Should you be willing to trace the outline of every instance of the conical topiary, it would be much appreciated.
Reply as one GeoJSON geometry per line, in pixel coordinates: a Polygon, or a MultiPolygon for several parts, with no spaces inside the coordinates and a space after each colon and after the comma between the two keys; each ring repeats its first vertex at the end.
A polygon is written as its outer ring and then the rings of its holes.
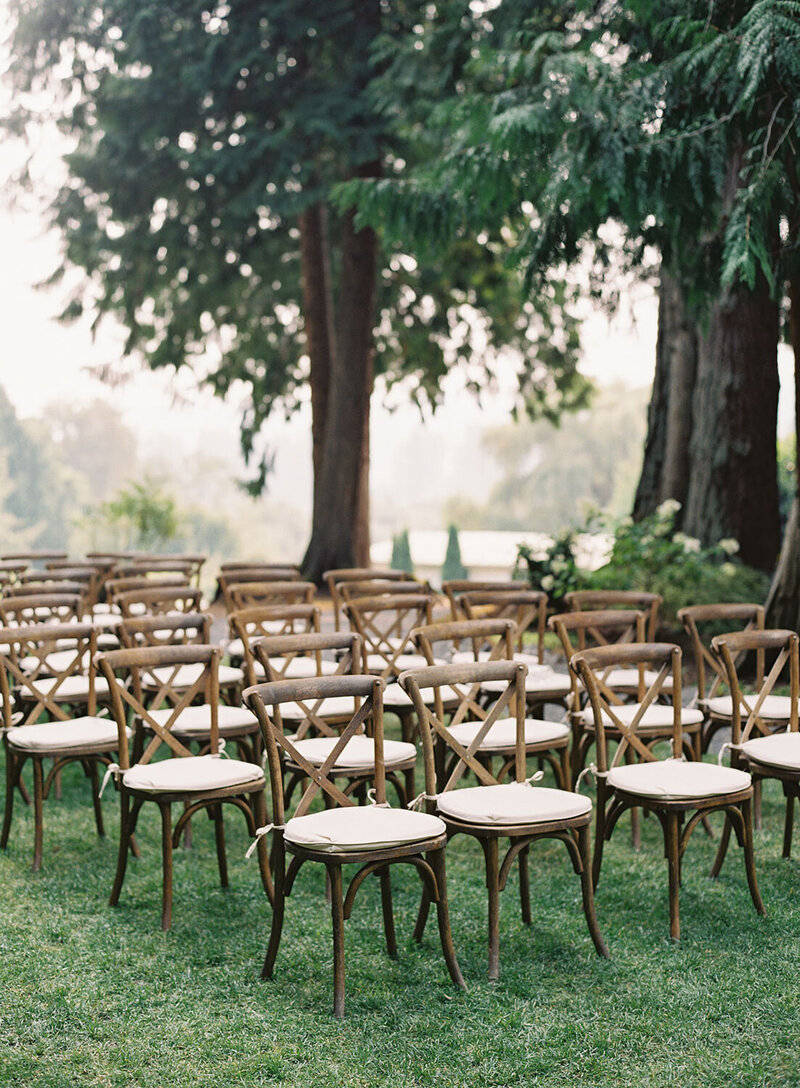
{"type": "Polygon", "coordinates": [[[446,552],[441,574],[442,582],[457,579],[465,579],[470,576],[462,561],[457,527],[452,523],[448,529],[448,540],[446,552]]]}
{"type": "Polygon", "coordinates": [[[391,562],[390,565],[392,569],[404,571],[412,575],[414,568],[410,549],[409,534],[407,529],[403,529],[400,533],[393,535],[393,542],[391,562]]]}

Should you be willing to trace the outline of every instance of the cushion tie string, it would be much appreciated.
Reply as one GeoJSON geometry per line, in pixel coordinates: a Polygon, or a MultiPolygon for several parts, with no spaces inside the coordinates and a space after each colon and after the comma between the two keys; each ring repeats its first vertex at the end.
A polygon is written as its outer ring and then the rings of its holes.
{"type": "Polygon", "coordinates": [[[218,738],[218,753],[211,753],[211,758],[231,758],[225,751],[226,747],[226,740],[223,738],[218,738]]]}
{"type": "Polygon", "coordinates": [[[367,797],[370,803],[370,805],[376,807],[389,808],[390,806],[386,801],[378,803],[376,797],[376,789],[373,787],[367,791],[367,797]]]}
{"type": "Polygon", "coordinates": [[[608,772],[600,772],[595,763],[591,763],[581,771],[575,783],[575,792],[580,794],[580,787],[582,780],[591,773],[596,780],[601,777],[603,778],[607,777],[608,772]]]}
{"type": "Polygon", "coordinates": [[[418,810],[421,806],[421,802],[425,800],[434,802],[438,800],[438,794],[430,795],[424,791],[405,806],[410,810],[418,810]]]}
{"type": "Polygon", "coordinates": [[[256,849],[261,838],[268,834],[272,829],[282,829],[286,826],[282,824],[276,824],[270,823],[270,824],[257,828],[255,834],[255,838],[245,853],[245,859],[248,861],[256,849]]]}
{"type": "Polygon", "coordinates": [[[539,770],[529,777],[525,779],[523,784],[531,788],[533,787],[533,784],[542,780],[544,776],[544,772],[541,770],[539,770]]]}
{"type": "Polygon", "coordinates": [[[718,756],[718,765],[723,766],[723,760],[726,750],[732,751],[738,751],[741,749],[741,745],[730,742],[724,742],[721,747],[718,756]]]}
{"type": "Polygon", "coordinates": [[[104,776],[98,796],[98,798],[102,798],[105,789],[111,777],[114,776],[116,780],[121,771],[121,767],[116,763],[110,763],[107,768],[104,776]]]}

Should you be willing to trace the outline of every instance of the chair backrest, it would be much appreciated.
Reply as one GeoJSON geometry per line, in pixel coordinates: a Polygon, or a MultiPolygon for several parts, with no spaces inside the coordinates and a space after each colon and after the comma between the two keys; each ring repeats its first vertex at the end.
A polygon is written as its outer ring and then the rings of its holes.
{"type": "Polygon", "coordinates": [[[65,622],[71,619],[79,620],[83,612],[84,599],[81,593],[71,593],[51,592],[46,594],[7,595],[0,599],[0,621],[7,626],[54,622],[65,622]]]}
{"type": "Polygon", "coordinates": [[[714,636],[711,643],[712,650],[721,660],[730,688],[732,700],[731,738],[734,745],[746,742],[753,732],[760,734],[770,732],[770,727],[763,724],[764,701],[775,692],[776,686],[789,683],[789,718],[786,726],[790,732],[798,732],[798,700],[800,696],[800,662],[798,654],[798,635],[794,631],[779,629],[756,629],[714,636]],[[774,655],[769,672],[757,678],[756,683],[748,685],[740,673],[739,664],[751,652],[774,655]],[[747,714],[743,723],[743,710],[747,714]]]}
{"type": "Polygon", "coordinates": [[[42,580],[35,579],[5,587],[4,597],[39,596],[47,596],[55,594],[62,594],[79,595],[85,604],[88,597],[88,584],[81,581],[53,579],[42,580]]]}
{"type": "Polygon", "coordinates": [[[347,581],[361,581],[373,579],[399,582],[411,580],[411,575],[404,571],[394,570],[390,568],[354,567],[352,568],[338,568],[329,570],[323,573],[323,579],[327,586],[332,602],[335,629],[339,630],[342,623],[342,607],[343,603],[337,587],[341,583],[347,581]]]}
{"type": "MultiPolygon", "coordinates": [[[[574,653],[601,646],[619,646],[632,643],[645,643],[647,614],[637,610],[610,609],[593,611],[560,613],[552,616],[548,622],[551,629],[557,633],[567,664],[571,659],[574,653]]],[[[571,710],[578,713],[582,700],[582,689],[578,674],[570,669],[571,687],[571,710]]],[[[623,700],[609,687],[608,680],[614,668],[609,667],[597,678],[607,698],[619,704],[623,700]]],[[[643,677],[643,668],[640,672],[643,677]]]]}
{"type": "Polygon", "coordinates": [[[110,577],[104,582],[104,588],[108,605],[117,606],[117,599],[121,594],[135,590],[145,589],[178,588],[189,586],[189,577],[184,573],[151,576],[146,574],[136,576],[110,577]]]}
{"type": "Polygon", "coordinates": [[[385,769],[383,741],[383,682],[382,678],[360,675],[320,677],[300,680],[287,680],[250,687],[243,694],[244,702],[258,718],[264,740],[270,773],[273,814],[273,823],[278,826],[285,825],[283,769],[284,754],[307,773],[308,783],[294,811],[293,816],[306,815],[318,794],[323,793],[326,806],[350,807],[356,803],[337,786],[331,775],[336,761],[350,739],[363,732],[368,722],[374,742],[374,786],[376,803],[386,803],[385,769]],[[284,703],[313,702],[336,697],[353,698],[355,709],[351,718],[343,724],[337,741],[321,766],[311,764],[295,746],[290,736],[284,731],[280,708],[284,703]]]}
{"type": "Polygon", "coordinates": [[[200,574],[208,556],[193,553],[189,554],[160,554],[138,555],[134,558],[134,564],[140,565],[146,569],[154,571],[175,571],[184,570],[194,585],[199,585],[200,574]]]}
{"type": "Polygon", "coordinates": [[[315,583],[297,580],[288,581],[282,580],[269,580],[265,581],[245,581],[232,584],[227,591],[230,602],[230,612],[258,606],[277,605],[286,605],[294,603],[313,603],[316,592],[315,583]]]}
{"type": "Polygon", "coordinates": [[[509,660],[513,659],[515,624],[510,619],[463,620],[436,622],[412,630],[411,636],[430,666],[445,661],[452,664],[492,660],[509,660]]]}
{"type": "MultiPolygon", "coordinates": [[[[750,632],[764,630],[765,610],[763,605],[752,603],[729,602],[685,607],[679,610],[678,617],[690,638],[696,673],[698,700],[715,697],[726,680],[725,669],[720,659],[712,650],[712,641],[715,635],[725,633],[720,628],[729,630],[736,629],[750,632]]],[[[764,650],[755,646],[756,662],[756,683],[759,687],[764,677],[764,650]]]]}
{"type": "Polygon", "coordinates": [[[428,594],[394,594],[355,599],[343,607],[352,627],[363,639],[366,667],[371,671],[379,672],[384,678],[393,679],[403,670],[397,658],[413,649],[411,638],[412,629],[432,623],[432,597],[428,594]]]}
{"type": "Polygon", "coordinates": [[[245,569],[256,569],[270,571],[300,571],[300,567],[298,564],[286,562],[268,562],[250,559],[252,560],[246,560],[228,561],[221,563],[219,568],[221,572],[233,572],[245,569]]]}
{"type": "Polygon", "coordinates": [[[163,614],[169,612],[199,612],[201,603],[201,590],[185,585],[184,587],[162,587],[137,589],[118,594],[115,600],[124,619],[139,614],[163,614]]]}
{"type": "Polygon", "coordinates": [[[507,592],[522,591],[530,588],[529,583],[518,581],[501,581],[466,579],[450,579],[442,582],[442,590],[447,597],[450,604],[452,617],[454,621],[467,618],[465,613],[461,606],[461,597],[466,593],[505,591],[507,592]]]}
{"type": "Polygon", "coordinates": [[[244,666],[247,684],[252,685],[258,682],[254,667],[255,660],[252,646],[255,639],[266,637],[276,637],[281,635],[318,633],[320,629],[321,611],[315,604],[293,604],[269,605],[246,608],[229,613],[228,617],[230,636],[241,641],[244,653],[244,666]]]}
{"type": "Polygon", "coordinates": [[[658,611],[664,599],[657,593],[637,590],[610,590],[598,589],[569,591],[564,596],[567,607],[573,611],[580,612],[595,610],[605,611],[618,608],[645,612],[647,617],[645,636],[649,642],[654,642],[658,625],[658,611]]]}
{"type": "Polygon", "coordinates": [[[49,560],[67,559],[67,552],[51,551],[46,549],[17,552],[0,554],[0,560],[23,561],[29,563],[42,564],[49,560]]]}
{"type": "Polygon", "coordinates": [[[681,702],[681,648],[673,643],[646,643],[606,645],[574,654],[570,660],[570,669],[578,675],[588,695],[594,718],[597,769],[602,773],[616,766],[631,752],[644,761],[655,761],[657,757],[642,738],[640,726],[647,710],[659,700],[668,700],[672,708],[672,757],[681,759],[683,744],[681,702]],[[640,679],[637,709],[631,717],[619,717],[620,705],[609,698],[608,689],[601,683],[601,676],[616,668],[637,668],[640,679]],[[609,766],[606,733],[610,727],[619,732],[619,741],[612,761],[609,766]],[[657,670],[650,684],[644,683],[645,668],[657,670]]]}
{"type": "Polygon", "coordinates": [[[212,618],[210,614],[199,612],[190,612],[177,614],[133,616],[120,620],[116,627],[121,644],[125,647],[199,644],[208,645],[211,641],[211,632],[212,618]]]}
{"type": "Polygon", "coordinates": [[[150,560],[143,558],[121,563],[114,567],[112,573],[114,577],[142,577],[148,574],[158,574],[162,575],[175,574],[181,574],[190,579],[193,572],[193,565],[190,560],[180,559],[167,560],[163,559],[158,560],[154,559],[150,560]]]}
{"type": "Polygon", "coordinates": [[[353,580],[336,583],[336,589],[340,603],[344,605],[357,598],[395,594],[416,593],[431,593],[430,585],[425,582],[406,580],[402,581],[377,578],[373,579],[353,580]]]}
{"type": "Polygon", "coordinates": [[[26,626],[0,628],[0,690],[4,728],[16,724],[35,724],[44,713],[52,720],[67,720],[71,717],[60,704],[68,701],[70,677],[85,677],[88,686],[85,713],[94,716],[96,709],[95,670],[96,634],[92,624],[64,623],[40,623],[26,626]],[[14,721],[17,713],[22,715],[21,720],[14,721]]]}
{"type": "Polygon", "coordinates": [[[544,591],[528,589],[517,590],[467,591],[460,595],[459,604],[467,619],[491,618],[510,618],[515,624],[514,642],[519,650],[523,650],[523,637],[527,631],[532,630],[536,636],[536,645],[539,662],[543,664],[544,650],[544,638],[548,599],[544,591]]]}
{"type": "Polygon", "coordinates": [[[119,766],[124,770],[130,766],[129,744],[127,729],[129,712],[153,733],[140,758],[139,763],[148,763],[164,743],[176,757],[189,757],[193,753],[173,735],[172,729],[183,710],[198,699],[210,706],[209,752],[213,755],[219,754],[219,735],[218,718],[219,696],[218,670],[222,650],[216,645],[177,645],[129,648],[97,654],[97,662],[110,687],[113,714],[118,726],[119,766]],[[151,711],[167,708],[171,711],[166,721],[153,719],[151,711]]]}
{"type": "MultiPolygon", "coordinates": [[[[333,651],[339,654],[335,672],[327,675],[360,675],[363,671],[363,645],[359,635],[351,632],[324,632],[324,633],[292,635],[262,638],[255,641],[253,645],[254,652],[269,683],[298,678],[290,676],[292,664],[298,657],[313,661],[317,676],[322,676],[322,654],[327,651],[333,651]]],[[[327,714],[320,698],[300,699],[296,700],[304,716],[295,720],[294,738],[298,740],[310,733],[332,736],[336,732],[330,723],[332,716],[340,722],[341,716],[327,714]]]]}
{"type": "Polygon", "coordinates": [[[219,571],[217,578],[218,591],[229,611],[234,607],[231,592],[234,587],[243,583],[273,583],[300,582],[300,571],[293,567],[248,566],[219,571]]]}
{"type": "Polygon", "coordinates": [[[423,749],[427,799],[431,807],[436,796],[454,788],[468,771],[472,771],[482,785],[496,785],[500,781],[477,755],[478,749],[489,731],[501,717],[508,715],[514,719],[514,781],[523,782],[526,777],[525,742],[525,680],[528,668],[521,662],[491,661],[430,667],[422,670],[410,670],[402,673],[398,681],[412,699],[418,720],[423,749]],[[476,704],[474,696],[484,682],[506,681],[506,686],[488,710],[476,704]],[[443,743],[457,759],[445,781],[437,781],[437,763],[440,769],[450,762],[436,759],[436,742],[443,743]],[[480,727],[471,737],[466,747],[452,734],[454,727],[467,720],[481,722],[480,727]],[[433,701],[422,693],[433,690],[433,701]]]}

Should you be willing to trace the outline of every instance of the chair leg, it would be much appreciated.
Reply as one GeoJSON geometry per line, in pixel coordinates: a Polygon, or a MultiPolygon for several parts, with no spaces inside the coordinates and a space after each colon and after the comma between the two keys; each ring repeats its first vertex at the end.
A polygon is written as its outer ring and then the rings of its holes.
{"type": "Polygon", "coordinates": [[[162,917],[161,924],[162,930],[166,931],[171,928],[171,924],[173,893],[173,857],[171,811],[171,805],[167,803],[159,803],[162,829],[162,856],[163,878],[162,901],[162,917]]]}
{"type": "Polygon", "coordinates": [[[129,807],[129,797],[123,787],[120,791],[120,837],[116,872],[109,901],[109,905],[113,906],[117,905],[123,884],[127,867],[128,856],[131,839],[131,834],[129,807]]]}
{"type": "Polygon", "coordinates": [[[490,838],[482,841],[485,857],[488,900],[488,976],[490,980],[497,980],[499,976],[499,883],[498,842],[497,838],[490,838]]]}
{"type": "Polygon", "coordinates": [[[759,778],[754,778],[753,783],[753,825],[755,830],[762,830],[762,808],[761,804],[762,792],[762,780],[759,778]]]}
{"type": "Polygon", "coordinates": [[[529,873],[528,857],[529,853],[529,849],[526,845],[520,852],[518,856],[519,878],[521,913],[523,924],[528,925],[532,924],[530,900],[529,873]]]}
{"type": "Polygon", "coordinates": [[[752,801],[748,800],[743,802],[741,807],[743,828],[743,847],[748,884],[754,906],[757,913],[765,916],[766,910],[760,892],[757,881],[754,858],[752,801]]]}
{"type": "Polygon", "coordinates": [[[34,852],[33,871],[39,871],[42,865],[43,842],[43,767],[41,758],[32,758],[34,786],[34,852]]]}
{"type": "Polygon", "coordinates": [[[788,783],[784,783],[784,791],[786,798],[786,805],[784,831],[783,847],[782,858],[789,859],[791,855],[791,846],[793,831],[794,809],[794,795],[791,791],[791,787],[788,783]]]}
{"type": "Polygon", "coordinates": [[[447,895],[445,853],[445,849],[434,851],[428,855],[428,860],[434,872],[438,889],[437,912],[438,925],[441,944],[446,963],[452,980],[459,987],[467,989],[457,960],[453,942],[449,916],[449,907],[447,895]]]}
{"type": "Polygon", "coordinates": [[[427,889],[423,888],[418,914],[413,933],[413,940],[420,942],[424,934],[430,907],[430,898],[427,889]]]}
{"type": "Polygon", "coordinates": [[[6,745],[6,790],[4,819],[2,831],[0,838],[0,847],[6,848],[8,844],[13,813],[14,793],[18,780],[21,784],[21,765],[8,745],[6,745]]]}
{"type": "Polygon", "coordinates": [[[261,978],[272,978],[274,967],[281,939],[285,908],[285,848],[282,832],[275,833],[272,855],[272,866],[274,886],[272,905],[272,918],[270,936],[267,951],[261,973],[261,978]]]}
{"type": "Polygon", "coordinates": [[[223,816],[223,807],[220,803],[209,810],[209,814],[214,822],[217,859],[220,876],[220,883],[222,888],[226,888],[229,886],[225,840],[223,816]]]}
{"type": "Polygon", "coordinates": [[[731,821],[727,814],[726,815],[719,845],[711,871],[710,875],[713,879],[718,877],[725,859],[730,841],[731,829],[731,821]]]}
{"type": "Polygon", "coordinates": [[[680,939],[679,895],[680,889],[680,860],[679,831],[678,818],[676,813],[667,812],[664,820],[665,852],[668,864],[669,886],[670,933],[672,939],[676,941],[680,939]]]}
{"type": "Polygon", "coordinates": [[[90,782],[94,814],[97,831],[99,837],[104,837],[104,826],[101,800],[99,796],[99,786],[97,768],[97,761],[93,759],[88,761],[86,768],[86,772],[90,782]]]}
{"type": "Polygon", "coordinates": [[[344,943],[344,922],[342,876],[341,866],[336,864],[328,867],[330,877],[333,938],[334,980],[334,1016],[339,1019],[344,1018],[345,1004],[345,966],[344,943]]]}
{"type": "Polygon", "coordinates": [[[578,845],[581,861],[581,881],[583,908],[590,934],[598,954],[609,959],[609,953],[599,928],[594,901],[591,865],[590,828],[588,824],[578,829],[578,845]]]}
{"type": "Polygon", "coordinates": [[[604,779],[598,777],[597,784],[596,811],[596,825],[592,866],[592,886],[595,891],[599,882],[605,839],[606,806],[607,796],[604,779]]]}
{"type": "Polygon", "coordinates": [[[381,897],[384,929],[388,956],[394,959],[398,958],[398,950],[397,946],[393,912],[391,881],[390,868],[387,866],[380,871],[379,877],[381,885],[381,897]]]}
{"type": "MultiPolygon", "coordinates": [[[[262,884],[270,904],[274,905],[275,895],[270,864],[270,851],[267,836],[262,836],[257,845],[257,854],[262,884]]],[[[263,790],[259,790],[251,796],[256,827],[262,827],[267,825],[266,802],[263,790]]]]}

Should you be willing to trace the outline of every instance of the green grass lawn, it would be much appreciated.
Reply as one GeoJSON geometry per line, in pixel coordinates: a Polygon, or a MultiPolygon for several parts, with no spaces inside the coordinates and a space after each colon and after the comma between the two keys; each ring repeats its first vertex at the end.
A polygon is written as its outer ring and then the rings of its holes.
{"type": "Polygon", "coordinates": [[[739,851],[732,848],[719,882],[707,879],[715,845],[698,829],[685,862],[680,945],[668,938],[667,877],[657,823],[644,820],[643,851],[633,855],[627,827],[621,823],[607,851],[596,907],[612,960],[596,957],[580,907],[579,885],[561,844],[540,845],[532,855],[533,928],[520,922],[516,878],[510,882],[502,901],[501,980],[491,985],[486,978],[485,895],[479,849],[464,838],[455,838],[447,854],[453,930],[468,993],[457,991],[449,981],[432,922],[420,947],[410,939],[419,893],[417,878],[408,866],[395,871],[399,961],[389,961],[384,952],[377,881],[362,887],[347,934],[347,1018],[333,1020],[330,924],[320,866],[305,868],[288,903],[284,940],[272,982],[259,980],[270,916],[255,863],[242,860],[248,841],[242,818],[232,810],[227,818],[232,887],[218,888],[211,824],[205,817],[194,820],[194,847],[176,856],[174,928],[166,935],[160,931],[160,866],[156,807],[147,805],[138,830],[143,858],[131,861],[119,908],[107,907],[116,854],[117,800],[112,790],[103,798],[110,837],[96,839],[85,780],[75,769],[65,774],[64,797],[46,804],[45,869],[32,874],[32,816],[19,804],[7,853],[0,852],[2,911],[0,934],[0,1085],[56,1088],[98,1086],[157,1088],[242,1085],[643,1086],[796,1086],[800,1081],[800,862],[780,860],[782,808],[778,790],[766,788],[763,831],[756,835],[758,875],[769,916],[761,918],[752,910],[739,851]]]}

